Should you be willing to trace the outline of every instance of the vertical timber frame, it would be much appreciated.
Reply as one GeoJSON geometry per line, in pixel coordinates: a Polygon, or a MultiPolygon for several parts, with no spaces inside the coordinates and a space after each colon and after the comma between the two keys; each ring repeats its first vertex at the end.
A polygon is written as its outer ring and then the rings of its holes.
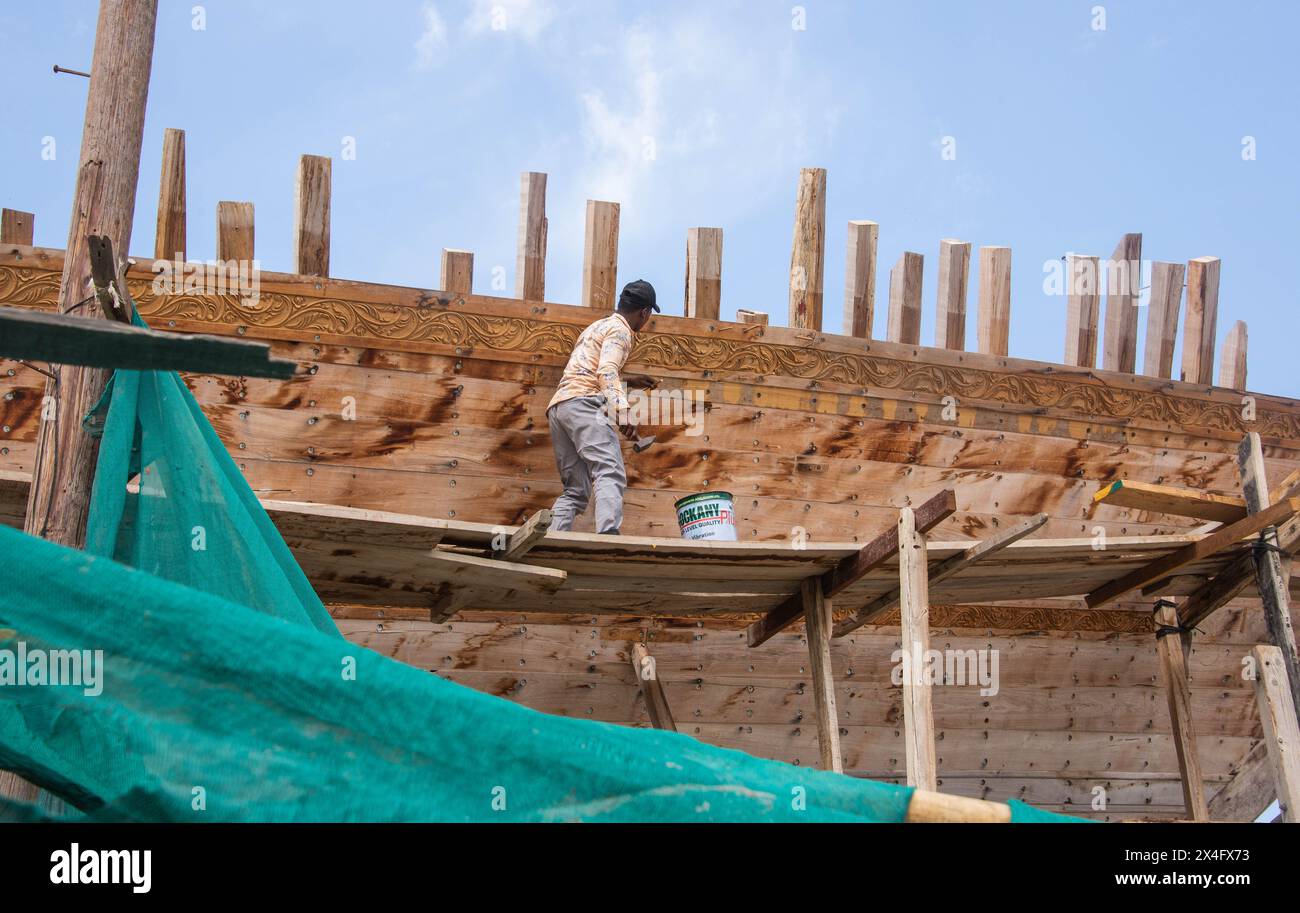
{"type": "Polygon", "coordinates": [[[167,127],[164,134],[159,196],[157,211],[155,243],[155,259],[185,261],[187,249],[186,222],[187,218],[186,193],[185,131],[167,127]]]}
{"type": "Polygon", "coordinates": [[[688,229],[686,256],[686,277],[684,311],[686,317],[716,320],[720,318],[721,280],[723,241],[723,232],[721,228],[697,227],[688,229]]]}
{"type": "Polygon", "coordinates": [[[1172,733],[1179,765],[1186,811],[1193,820],[1201,822],[1210,820],[1193,722],[1189,676],[1187,662],[1188,634],[1180,624],[1177,609],[1174,603],[1162,599],[1157,602],[1154,609],[1158,655],[1166,689],[1172,733]]]}
{"type": "Polygon", "coordinates": [[[843,335],[864,339],[871,338],[874,315],[877,247],[879,228],[878,223],[871,221],[849,221],[847,239],[845,294],[843,312],[843,335]]]}
{"type": "Polygon", "coordinates": [[[1256,645],[1252,651],[1255,667],[1255,691],[1269,761],[1284,822],[1300,824],[1300,726],[1297,722],[1297,711],[1291,700],[1291,689],[1281,649],[1268,645],[1256,645]]]}
{"type": "Polygon", "coordinates": [[[1010,247],[985,246],[980,248],[979,288],[977,323],[979,353],[996,356],[1007,356],[1009,349],[1011,251],[1010,247]]]}
{"type": "Polygon", "coordinates": [[[910,507],[900,510],[898,525],[898,546],[901,638],[904,657],[903,692],[904,733],[907,783],[919,789],[935,791],[937,787],[937,770],[931,685],[922,666],[929,648],[929,606],[927,544],[925,532],[918,528],[914,511],[910,507]]]}
{"type": "Polygon", "coordinates": [[[618,299],[617,276],[618,246],[620,223],[620,204],[613,202],[588,200],[586,205],[583,270],[580,305],[599,310],[614,310],[618,299]]]}
{"type": "Polygon", "coordinates": [[[802,581],[800,593],[803,604],[818,733],[818,740],[821,765],[824,770],[843,773],[843,765],[830,650],[832,623],[832,601],[824,594],[819,577],[812,577],[802,581]]]}
{"type": "Polygon", "coordinates": [[[800,174],[796,200],[789,285],[789,328],[818,331],[822,329],[826,189],[828,173],[822,168],[802,168],[800,174]]]}
{"type": "Polygon", "coordinates": [[[670,731],[678,731],[661,683],[658,677],[656,663],[644,644],[634,643],[631,648],[631,663],[644,698],[648,715],[653,728],[670,731]]]}
{"type": "Polygon", "coordinates": [[[545,205],[547,178],[546,173],[522,172],[520,182],[520,220],[517,247],[516,270],[516,297],[522,300],[544,301],[545,292],[545,265],[548,229],[545,205]]]}

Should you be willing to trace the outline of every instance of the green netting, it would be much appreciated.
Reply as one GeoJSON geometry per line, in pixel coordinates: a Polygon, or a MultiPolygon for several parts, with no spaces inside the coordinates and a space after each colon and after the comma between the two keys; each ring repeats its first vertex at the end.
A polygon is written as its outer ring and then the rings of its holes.
{"type": "MultiPolygon", "coordinates": [[[[202,821],[901,821],[911,790],[773,762],[707,745],[683,735],[554,717],[457,685],[350,643],[341,637],[283,542],[177,374],[120,371],[110,387],[86,553],[0,528],[0,569],[8,587],[0,607],[0,768],[15,770],[95,820],[202,821]],[[40,651],[100,651],[99,683],[29,684],[4,683],[5,656],[12,674],[20,649],[29,662],[40,651]]],[[[57,813],[0,801],[0,820],[42,820],[57,813]]]]}

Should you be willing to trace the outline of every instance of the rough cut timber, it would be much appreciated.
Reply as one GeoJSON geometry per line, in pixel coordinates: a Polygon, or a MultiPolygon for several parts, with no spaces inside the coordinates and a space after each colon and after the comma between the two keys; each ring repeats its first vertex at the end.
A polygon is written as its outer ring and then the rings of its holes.
{"type": "Polygon", "coordinates": [[[1234,323],[1223,344],[1220,367],[1219,386],[1242,391],[1247,390],[1247,351],[1248,341],[1247,326],[1245,322],[1239,320],[1234,323]]]}
{"type": "Polygon", "coordinates": [[[994,356],[1007,356],[1009,343],[1011,248],[985,246],[980,248],[979,292],[978,313],[978,348],[981,353],[994,356]]]}
{"type": "Polygon", "coordinates": [[[254,230],[254,204],[249,202],[220,201],[217,205],[217,259],[222,261],[251,262],[255,259],[254,230]]]}
{"type": "Polygon", "coordinates": [[[1251,651],[1254,659],[1256,694],[1268,758],[1273,773],[1275,790],[1283,812],[1283,820],[1290,823],[1300,823],[1300,728],[1282,651],[1271,645],[1258,645],[1251,651]]]}
{"type": "Polygon", "coordinates": [[[439,284],[442,290],[455,294],[463,295],[472,293],[473,275],[473,253],[469,251],[443,248],[440,257],[440,275],[439,284]]]}
{"type": "Polygon", "coordinates": [[[799,596],[803,605],[819,745],[822,769],[839,773],[843,772],[838,714],[836,708],[835,691],[830,650],[830,631],[832,623],[832,604],[823,592],[819,581],[814,578],[802,580],[799,596]]]}
{"type": "Polygon", "coordinates": [[[1233,777],[1218,790],[1208,804],[1208,810],[1211,821],[1220,822],[1253,823],[1277,797],[1273,773],[1265,744],[1261,741],[1254,744],[1248,754],[1231,770],[1233,777]]]}
{"type": "Polygon", "coordinates": [[[1107,299],[1104,332],[1103,369],[1131,373],[1136,370],[1138,307],[1141,272],[1141,254],[1142,234],[1129,232],[1119,242],[1106,266],[1107,299]]]}
{"type": "Polygon", "coordinates": [[[1173,604],[1162,600],[1156,606],[1157,645],[1183,787],[1185,805],[1189,816],[1196,821],[1208,821],[1209,817],[1192,711],[1190,686],[1184,653],[1178,632],[1178,612],[1173,604]]]}
{"type": "Polygon", "coordinates": [[[843,309],[843,335],[864,339],[871,338],[874,316],[877,246],[879,227],[877,222],[861,220],[848,222],[846,261],[845,295],[843,309]]]}
{"type": "Polygon", "coordinates": [[[741,323],[767,326],[769,322],[769,315],[764,312],[755,311],[743,309],[737,309],[737,321],[741,323]]]}
{"type": "Polygon", "coordinates": [[[1187,303],[1184,331],[1181,378],[1184,382],[1209,385],[1213,382],[1214,358],[1221,260],[1214,257],[1200,257],[1190,260],[1187,266],[1187,303]]]}
{"type": "Polygon", "coordinates": [[[1238,497],[1222,495],[1201,491],[1127,480],[1117,480],[1100,489],[1093,498],[1096,503],[1139,510],[1170,514],[1226,523],[1234,522],[1245,517],[1247,513],[1245,501],[1238,497]]]}
{"type": "Polygon", "coordinates": [[[545,294],[545,268],[548,228],[545,204],[547,177],[545,173],[523,172],[520,181],[520,219],[517,250],[515,297],[524,300],[543,301],[545,294]]]}
{"type": "Polygon", "coordinates": [[[800,174],[796,200],[790,274],[788,327],[820,331],[822,327],[826,192],[827,172],[821,168],[802,168],[800,174]]]}
{"type": "Polygon", "coordinates": [[[957,350],[965,350],[967,301],[971,247],[969,242],[948,239],[940,241],[935,347],[957,350]]]}
{"type": "Polygon", "coordinates": [[[332,161],[327,156],[301,155],[295,185],[295,215],[293,255],[297,273],[312,276],[328,276],[330,271],[330,239],[331,215],[332,161]]]}
{"type": "Polygon", "coordinates": [[[0,244],[32,246],[34,237],[34,214],[6,208],[0,211],[0,244]]]}
{"type": "Polygon", "coordinates": [[[684,313],[686,317],[716,320],[720,315],[723,234],[721,228],[690,228],[688,232],[686,256],[686,279],[684,313]]]}
{"type": "Polygon", "coordinates": [[[185,262],[187,249],[186,242],[187,211],[186,204],[185,137],[184,130],[166,128],[164,135],[155,239],[155,259],[185,262]]]}
{"type": "Polygon", "coordinates": [[[582,286],[580,304],[585,307],[603,310],[615,309],[619,292],[617,274],[620,209],[619,203],[602,201],[588,200],[586,208],[582,286]]]}
{"type": "Polygon", "coordinates": [[[908,785],[931,791],[937,789],[937,768],[931,682],[924,664],[930,647],[930,631],[927,545],[925,536],[912,509],[904,508],[900,513],[897,531],[900,587],[901,648],[907,659],[902,663],[903,721],[908,785]]]}
{"type": "Polygon", "coordinates": [[[1151,285],[1149,298],[1143,371],[1147,376],[1168,378],[1172,376],[1173,359],[1183,290],[1184,266],[1180,263],[1153,262],[1151,269],[1151,285]]]}
{"type": "Polygon", "coordinates": [[[891,270],[890,277],[889,305],[887,338],[892,342],[913,345],[920,344],[920,334],[923,263],[923,255],[912,252],[904,252],[891,270]]]}
{"type": "Polygon", "coordinates": [[[678,731],[674,720],[661,683],[658,678],[655,660],[644,644],[634,643],[631,648],[631,663],[645,701],[646,710],[653,728],[663,730],[678,731]]]}
{"type": "Polygon", "coordinates": [[[1066,332],[1064,364],[1091,368],[1096,366],[1099,308],[1099,259],[1094,256],[1081,256],[1072,254],[1067,257],[1067,275],[1068,279],[1066,332]]]}

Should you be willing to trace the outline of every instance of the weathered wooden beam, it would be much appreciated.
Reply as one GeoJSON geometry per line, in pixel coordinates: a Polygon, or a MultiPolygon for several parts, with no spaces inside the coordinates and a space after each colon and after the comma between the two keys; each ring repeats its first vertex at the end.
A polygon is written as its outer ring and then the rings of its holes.
{"type": "Polygon", "coordinates": [[[185,131],[168,127],[164,133],[159,195],[156,218],[155,249],[155,259],[185,262],[187,247],[186,161],[185,154],[185,131]]]}
{"type": "Polygon", "coordinates": [[[222,261],[251,262],[255,258],[254,229],[254,204],[250,202],[220,201],[217,205],[217,259],[222,261]]]}
{"type": "Polygon", "coordinates": [[[997,356],[1007,356],[1009,347],[1009,329],[1011,298],[1011,249],[1007,247],[984,246],[980,248],[979,292],[978,311],[978,348],[981,353],[997,356]]]}
{"type": "Polygon", "coordinates": [[[800,174],[796,200],[789,286],[789,327],[819,331],[822,327],[826,190],[827,172],[821,168],[802,168],[800,174]]]}
{"type": "Polygon", "coordinates": [[[937,788],[937,770],[931,684],[922,665],[929,648],[929,604],[927,547],[924,533],[918,527],[912,508],[903,508],[898,521],[901,647],[904,654],[902,683],[903,697],[903,721],[907,784],[931,792],[937,788]]]}
{"type": "Polygon", "coordinates": [[[1108,262],[1106,272],[1107,294],[1102,367],[1106,370],[1132,373],[1136,372],[1138,305],[1140,281],[1142,234],[1129,232],[1121,239],[1108,262]]]}
{"type": "Polygon", "coordinates": [[[889,304],[887,337],[889,341],[913,345],[919,345],[920,336],[923,265],[923,255],[913,252],[904,252],[891,270],[890,277],[889,304]]]}
{"type": "Polygon", "coordinates": [[[1094,495],[1094,503],[1226,523],[1232,523],[1247,516],[1245,501],[1240,498],[1196,490],[1127,480],[1117,480],[1103,486],[1094,495]]]}
{"type": "Polygon", "coordinates": [[[1214,356],[1221,261],[1214,257],[1201,257],[1190,260],[1187,267],[1187,303],[1183,337],[1181,380],[1191,383],[1209,385],[1213,383],[1214,356]]]}
{"type": "Polygon", "coordinates": [[[329,277],[330,259],[332,163],[330,157],[304,154],[300,159],[295,185],[294,261],[297,274],[329,277]]]}
{"type": "Polygon", "coordinates": [[[473,591],[525,590],[531,593],[550,595],[560,588],[567,577],[567,572],[553,568],[528,565],[465,554],[434,548],[428,555],[429,560],[424,567],[427,580],[444,584],[438,597],[431,606],[430,621],[443,622],[468,602],[473,591]]]}
{"type": "Polygon", "coordinates": [[[1164,679],[1172,732],[1178,761],[1186,810],[1194,821],[1208,821],[1209,817],[1193,721],[1193,716],[1186,658],[1180,638],[1178,612],[1172,603],[1162,600],[1156,604],[1155,617],[1157,624],[1157,650],[1164,679]]]}
{"type": "Polygon", "coordinates": [[[1246,322],[1237,320],[1225,338],[1221,354],[1219,381],[1218,386],[1243,391],[1247,389],[1247,358],[1248,336],[1246,322]]]}
{"type": "Polygon", "coordinates": [[[535,513],[511,535],[505,548],[494,552],[493,558],[508,561],[518,561],[534,546],[545,538],[554,516],[550,509],[542,509],[535,513]]]}
{"type": "Polygon", "coordinates": [[[1178,338],[1178,313],[1182,306],[1183,296],[1183,265],[1179,263],[1165,263],[1157,262],[1151,264],[1151,294],[1147,304],[1147,336],[1145,353],[1142,358],[1142,373],[1150,377],[1172,377],[1174,369],[1174,345],[1178,338]]]}
{"type": "Polygon", "coordinates": [[[843,311],[843,335],[866,339],[871,338],[874,315],[877,247],[879,227],[875,221],[858,220],[848,222],[846,261],[845,293],[843,311]]]}
{"type": "Polygon", "coordinates": [[[950,239],[940,241],[935,347],[957,350],[965,350],[967,310],[967,297],[971,248],[971,243],[950,239]]]}
{"type": "Polygon", "coordinates": [[[1220,788],[1208,804],[1210,820],[1216,822],[1250,823],[1256,821],[1260,815],[1277,797],[1266,746],[1259,741],[1236,767],[1231,780],[1220,788]]]}
{"type": "Polygon", "coordinates": [[[816,577],[802,581],[800,593],[804,614],[822,769],[842,773],[843,765],[830,650],[830,633],[833,620],[831,602],[823,592],[820,582],[816,577]]]}
{"type": "Polygon", "coordinates": [[[684,313],[686,317],[716,320],[720,317],[721,279],[723,240],[722,228],[688,228],[686,260],[686,279],[684,313]]]}
{"type": "Polygon", "coordinates": [[[0,213],[0,244],[32,246],[34,238],[34,214],[12,209],[4,208],[0,213]]]}
{"type": "Polygon", "coordinates": [[[767,326],[769,322],[769,316],[766,312],[761,312],[744,309],[737,309],[737,321],[742,323],[767,326]]]}
{"type": "MultiPolygon", "coordinates": [[[[962,552],[947,559],[930,569],[928,578],[931,585],[936,584],[963,571],[981,560],[1022,539],[1045,524],[1049,518],[1047,514],[1039,513],[975,544],[962,552]]],[[[896,587],[875,599],[834,626],[833,637],[841,637],[864,625],[874,623],[894,609],[898,605],[901,595],[900,588],[896,587]]]]}
{"type": "MultiPolygon", "coordinates": [[[[1247,586],[1255,580],[1255,563],[1252,553],[1246,553],[1238,558],[1188,598],[1179,611],[1185,627],[1192,628],[1198,626],[1215,611],[1233,599],[1247,586]]],[[[1300,517],[1296,517],[1282,526],[1279,532],[1279,546],[1283,557],[1291,556],[1300,546],[1300,517]]]]}
{"type": "Polygon", "coordinates": [[[1067,260],[1068,293],[1064,364],[1091,368],[1096,366],[1099,311],[1099,259],[1095,256],[1069,254],[1067,260]]]}
{"type": "Polygon", "coordinates": [[[1255,666],[1255,691],[1267,753],[1284,822],[1300,823],[1300,726],[1292,697],[1293,689],[1289,681],[1283,651],[1273,645],[1256,645],[1252,650],[1255,666]]]}
{"type": "Polygon", "coordinates": [[[473,279],[473,253],[469,251],[443,248],[440,257],[440,278],[439,282],[441,290],[457,294],[471,294],[473,279]]]}
{"type": "Polygon", "coordinates": [[[646,646],[640,643],[633,643],[631,650],[631,662],[646,705],[647,713],[653,728],[661,730],[678,731],[661,683],[658,677],[655,659],[650,654],[646,646]]]}
{"type": "Polygon", "coordinates": [[[548,228],[545,206],[547,177],[546,173],[522,172],[520,182],[520,214],[516,266],[516,297],[524,300],[543,301],[545,294],[545,263],[547,246],[548,228]]]}
{"type": "Polygon", "coordinates": [[[616,306],[619,291],[617,287],[617,271],[620,213],[620,204],[613,202],[588,200],[586,205],[583,270],[580,305],[602,310],[613,310],[616,306]]]}

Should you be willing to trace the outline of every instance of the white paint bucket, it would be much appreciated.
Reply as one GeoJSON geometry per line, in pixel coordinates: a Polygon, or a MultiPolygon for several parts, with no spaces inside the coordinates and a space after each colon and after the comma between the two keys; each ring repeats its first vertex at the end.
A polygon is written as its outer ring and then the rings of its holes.
{"type": "Polygon", "coordinates": [[[687,496],[674,502],[682,538],[693,540],[737,541],[737,537],[732,494],[726,492],[705,492],[687,496]]]}

